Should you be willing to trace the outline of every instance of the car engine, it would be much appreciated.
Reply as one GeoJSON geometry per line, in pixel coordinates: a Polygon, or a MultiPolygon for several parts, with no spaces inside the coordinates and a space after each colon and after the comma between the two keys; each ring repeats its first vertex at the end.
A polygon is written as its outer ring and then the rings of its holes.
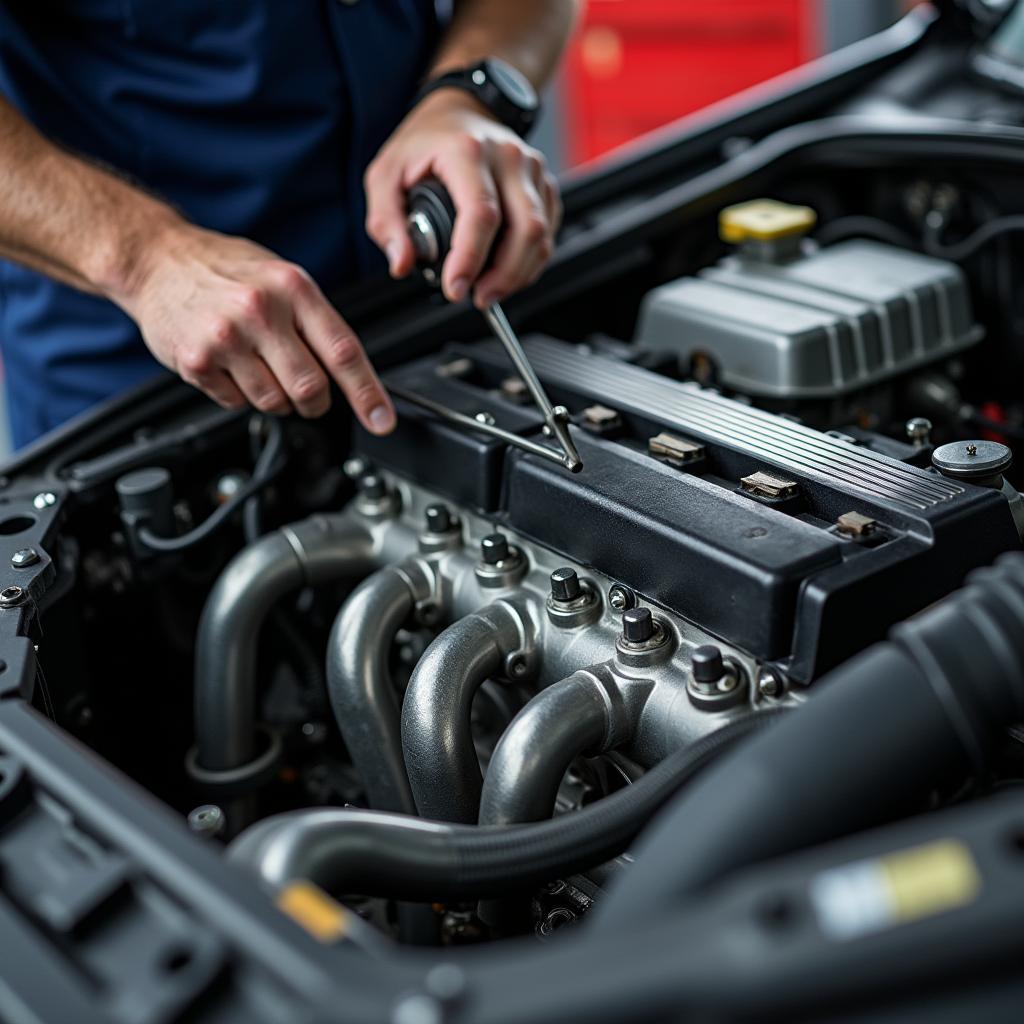
{"type": "Polygon", "coordinates": [[[933,970],[972,971],[1000,928],[1001,870],[975,839],[1016,819],[996,791],[1019,790],[1024,762],[1024,512],[1012,451],[1024,436],[1021,319],[1010,287],[1020,235],[993,232],[1019,173],[1020,142],[963,122],[886,125],[842,109],[727,145],[727,156],[685,178],[651,179],[624,213],[598,179],[569,191],[562,263],[514,313],[529,360],[550,397],[566,410],[581,473],[473,426],[496,425],[537,447],[553,443],[523,381],[472,309],[452,310],[417,283],[366,308],[367,335],[399,409],[399,428],[383,439],[360,431],[339,403],[321,422],[221,411],[177,381],[153,384],[10,463],[0,495],[6,574],[0,584],[0,919],[16,908],[32,922],[23,949],[46,938],[105,995],[106,1021],[351,1020],[433,1021],[814,1019],[893,984],[919,994],[917,975],[899,976],[902,935],[933,970]],[[970,956],[938,926],[966,914],[970,956]]]}

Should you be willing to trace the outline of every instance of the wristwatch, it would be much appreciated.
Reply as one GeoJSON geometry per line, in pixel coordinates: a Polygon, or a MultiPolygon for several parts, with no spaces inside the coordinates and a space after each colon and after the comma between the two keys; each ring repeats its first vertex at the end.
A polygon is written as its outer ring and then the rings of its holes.
{"type": "Polygon", "coordinates": [[[526,137],[536,121],[540,108],[539,97],[531,84],[521,72],[503,60],[491,57],[467,67],[447,72],[427,82],[417,94],[414,105],[436,90],[443,88],[458,88],[470,93],[479,101],[499,120],[522,137],[526,137]]]}

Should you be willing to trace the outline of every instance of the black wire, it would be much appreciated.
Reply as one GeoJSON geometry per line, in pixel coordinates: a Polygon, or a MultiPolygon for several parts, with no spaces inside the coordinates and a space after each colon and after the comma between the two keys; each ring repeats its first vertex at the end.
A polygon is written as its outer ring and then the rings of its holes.
{"type": "Polygon", "coordinates": [[[956,262],[967,259],[993,240],[1007,233],[1024,231],[1024,215],[1008,215],[991,220],[960,241],[952,244],[943,244],[940,237],[945,226],[944,220],[938,217],[926,220],[923,242],[925,251],[931,255],[956,262]]]}
{"type": "Polygon", "coordinates": [[[162,553],[178,552],[205,540],[228,521],[235,512],[270,483],[284,467],[284,433],[280,422],[274,419],[268,419],[269,436],[255,464],[252,477],[228,502],[218,508],[201,524],[187,533],[177,537],[160,537],[144,526],[139,530],[138,541],[152,551],[162,553]]]}

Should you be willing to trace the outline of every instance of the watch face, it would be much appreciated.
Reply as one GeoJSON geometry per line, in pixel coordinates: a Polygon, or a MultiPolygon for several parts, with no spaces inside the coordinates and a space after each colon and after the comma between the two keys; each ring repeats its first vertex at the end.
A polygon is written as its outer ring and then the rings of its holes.
{"type": "Polygon", "coordinates": [[[490,58],[484,62],[484,66],[493,84],[516,106],[525,111],[535,111],[540,103],[535,90],[522,73],[507,63],[497,58],[490,58]]]}

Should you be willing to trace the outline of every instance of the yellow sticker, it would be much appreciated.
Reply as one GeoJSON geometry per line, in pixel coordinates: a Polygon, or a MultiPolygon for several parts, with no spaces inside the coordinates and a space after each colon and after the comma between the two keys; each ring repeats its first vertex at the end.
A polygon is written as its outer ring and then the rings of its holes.
{"type": "Polygon", "coordinates": [[[856,861],[823,871],[811,879],[809,893],[821,930],[830,938],[841,940],[853,939],[970,904],[981,889],[981,877],[969,848],[958,840],[944,839],[877,858],[856,861]]]}
{"type": "Polygon", "coordinates": [[[345,936],[347,911],[312,882],[296,881],[288,884],[279,892],[276,901],[278,908],[294,920],[321,943],[332,943],[345,936]]]}
{"type": "Polygon", "coordinates": [[[961,842],[950,839],[940,841],[903,851],[882,859],[881,865],[893,908],[893,915],[897,920],[909,921],[972,903],[981,887],[981,878],[969,848],[961,842]]]}

